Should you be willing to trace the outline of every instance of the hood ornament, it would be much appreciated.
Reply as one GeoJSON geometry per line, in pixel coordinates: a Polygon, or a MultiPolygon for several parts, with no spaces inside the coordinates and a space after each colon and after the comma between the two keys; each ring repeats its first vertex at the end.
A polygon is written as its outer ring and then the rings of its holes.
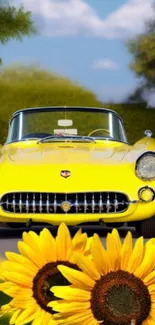
{"type": "Polygon", "coordinates": [[[65,201],[61,203],[61,208],[66,214],[71,208],[71,203],[67,201],[65,201]]]}
{"type": "Polygon", "coordinates": [[[67,178],[71,176],[71,172],[68,170],[62,170],[60,173],[61,176],[65,178],[67,178]]]}

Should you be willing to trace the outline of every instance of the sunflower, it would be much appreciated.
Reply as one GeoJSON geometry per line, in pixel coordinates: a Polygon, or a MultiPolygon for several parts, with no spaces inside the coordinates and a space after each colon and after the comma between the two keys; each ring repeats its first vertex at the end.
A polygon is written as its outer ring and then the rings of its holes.
{"type": "Polygon", "coordinates": [[[18,247],[20,254],[9,252],[5,253],[8,260],[3,262],[2,266],[3,270],[2,274],[4,278],[4,282],[0,284],[0,290],[11,297],[12,299],[9,304],[3,306],[1,310],[3,315],[6,313],[12,312],[13,314],[10,320],[10,324],[22,325],[30,322],[34,325],[52,325],[57,324],[53,317],[54,312],[53,312],[52,308],[47,306],[49,302],[55,299],[50,289],[53,285],[61,284],[62,285],[68,285],[69,283],[61,274],[57,267],[60,264],[72,267],[74,269],[79,269],[75,262],[74,253],[77,252],[88,255],[90,244],[87,243],[87,233],[82,234],[80,229],[75,235],[72,240],[68,228],[64,224],[60,224],[56,238],[55,240],[47,228],[43,229],[39,235],[32,231],[23,233],[23,241],[18,242],[18,247]]]}
{"type": "Polygon", "coordinates": [[[71,325],[77,324],[88,325],[95,325],[99,324],[110,325],[127,325],[131,324],[142,325],[155,325],[155,270],[153,270],[155,249],[151,242],[145,245],[143,237],[138,238],[133,249],[132,244],[132,236],[129,231],[122,244],[118,233],[116,229],[108,234],[106,240],[106,250],[103,246],[97,234],[94,234],[91,248],[92,260],[77,253],[76,256],[76,263],[80,270],[76,270],[67,266],[59,265],[58,268],[61,273],[73,286],[56,286],[50,289],[55,296],[64,300],[51,301],[47,306],[52,308],[60,314],[55,314],[55,319],[59,320],[60,324],[71,325]]]}

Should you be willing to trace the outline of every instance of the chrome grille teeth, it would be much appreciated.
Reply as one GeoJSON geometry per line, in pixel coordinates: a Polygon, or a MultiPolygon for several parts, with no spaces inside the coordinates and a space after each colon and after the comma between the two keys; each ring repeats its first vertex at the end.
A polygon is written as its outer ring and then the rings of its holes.
{"type": "Polygon", "coordinates": [[[27,192],[26,199],[26,211],[28,214],[29,210],[29,196],[27,192]]]}
{"type": "Polygon", "coordinates": [[[95,209],[95,204],[94,193],[92,193],[92,213],[94,213],[95,209]]]}
{"type": "Polygon", "coordinates": [[[22,212],[22,205],[23,207],[22,202],[22,194],[20,192],[19,205],[19,210],[21,214],[22,212]]]}
{"type": "Polygon", "coordinates": [[[33,213],[37,212],[36,211],[36,201],[35,192],[33,195],[33,199],[32,203],[33,213]]]}
{"type": "Polygon", "coordinates": [[[84,194],[84,213],[88,212],[87,211],[87,196],[85,192],[84,194]]]}
{"type": "Polygon", "coordinates": [[[103,208],[103,204],[102,193],[100,193],[99,206],[99,213],[101,213],[103,208]]]}
{"type": "Polygon", "coordinates": [[[23,193],[9,193],[4,195],[1,200],[1,205],[3,210],[7,212],[19,214],[18,213],[48,214],[46,213],[55,214],[63,214],[65,213],[60,205],[65,201],[71,203],[71,207],[67,214],[92,214],[119,213],[124,212],[129,208],[130,204],[126,195],[122,193],[104,192],[96,192],[74,193],[29,193],[31,192],[23,193]]]}
{"type": "Polygon", "coordinates": [[[111,206],[109,192],[107,195],[106,209],[107,213],[109,213],[110,209],[111,206]]]}
{"type": "Polygon", "coordinates": [[[79,204],[78,199],[78,194],[76,192],[76,196],[75,205],[76,213],[78,213],[78,208],[79,204]]]}
{"type": "Polygon", "coordinates": [[[117,212],[118,206],[117,194],[115,193],[114,207],[114,212],[117,212]]]}
{"type": "Polygon", "coordinates": [[[13,195],[12,205],[13,207],[13,211],[15,214],[16,210],[16,205],[15,196],[15,192],[13,195]]]}
{"type": "Polygon", "coordinates": [[[50,209],[49,200],[49,194],[47,194],[46,205],[46,210],[48,214],[49,212],[49,207],[50,209]]]}
{"type": "Polygon", "coordinates": [[[42,211],[42,194],[40,192],[40,197],[39,206],[39,210],[41,214],[42,211]]]}
{"type": "Polygon", "coordinates": [[[57,201],[56,194],[54,194],[54,213],[56,213],[57,209],[57,201]]]}

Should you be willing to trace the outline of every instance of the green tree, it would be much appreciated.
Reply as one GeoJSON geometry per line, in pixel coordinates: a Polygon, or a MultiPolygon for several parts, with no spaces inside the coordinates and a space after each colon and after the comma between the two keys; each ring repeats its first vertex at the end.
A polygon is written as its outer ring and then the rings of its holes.
{"type": "Polygon", "coordinates": [[[22,5],[18,8],[11,6],[8,2],[4,0],[0,0],[0,43],[5,44],[10,40],[12,39],[16,39],[21,41],[24,36],[29,36],[37,32],[36,31],[32,18],[32,15],[30,11],[26,11],[22,5]]]}
{"type": "Polygon", "coordinates": [[[130,65],[130,68],[135,72],[137,76],[143,78],[147,86],[151,86],[151,87],[155,85],[155,33],[150,33],[143,35],[139,36],[134,40],[133,40],[128,43],[129,51],[133,54],[134,58],[130,65]]]}

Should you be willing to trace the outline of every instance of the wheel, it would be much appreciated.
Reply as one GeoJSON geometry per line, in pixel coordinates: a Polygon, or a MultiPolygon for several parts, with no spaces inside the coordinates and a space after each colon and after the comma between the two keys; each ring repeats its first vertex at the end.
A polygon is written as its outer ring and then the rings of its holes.
{"type": "Polygon", "coordinates": [[[14,229],[25,228],[25,224],[23,223],[6,223],[10,228],[14,229]]]}
{"type": "Polygon", "coordinates": [[[136,230],[139,236],[142,236],[146,238],[150,238],[155,237],[155,216],[154,216],[150,218],[145,220],[140,221],[136,223],[135,224],[136,230]]]}

